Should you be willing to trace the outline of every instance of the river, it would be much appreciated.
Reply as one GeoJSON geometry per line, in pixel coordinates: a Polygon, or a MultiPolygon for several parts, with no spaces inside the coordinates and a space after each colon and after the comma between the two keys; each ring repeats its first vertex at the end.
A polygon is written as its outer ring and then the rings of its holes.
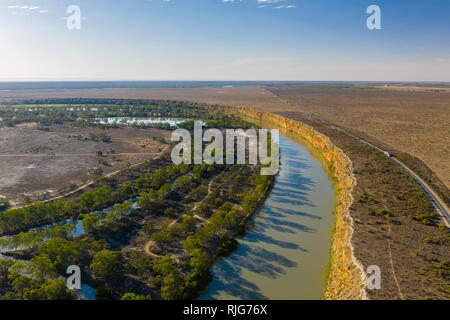
{"type": "Polygon", "coordinates": [[[324,289],[323,273],[329,261],[330,235],[334,222],[333,212],[336,195],[331,181],[327,175],[322,164],[314,154],[295,136],[280,130],[281,167],[272,191],[261,208],[250,222],[248,233],[239,242],[238,249],[230,255],[217,261],[211,270],[213,279],[199,299],[205,300],[216,299],[320,299],[324,289]]]}
{"type": "MultiPolygon", "coordinates": [[[[280,130],[280,171],[273,188],[265,202],[250,222],[247,234],[239,240],[238,249],[230,255],[217,261],[212,268],[213,279],[199,299],[320,299],[325,285],[321,278],[329,259],[330,235],[334,222],[333,210],[336,196],[332,183],[327,174],[322,163],[312,149],[299,137],[286,131],[280,130]]],[[[156,123],[162,119],[108,118],[107,122],[112,123],[117,120],[123,123],[132,124],[139,120],[145,123],[156,123]]],[[[96,290],[85,284],[79,293],[82,298],[93,299],[96,290]]],[[[78,219],[73,237],[85,234],[78,219]]],[[[166,123],[175,124],[181,121],[177,119],[165,119],[166,123]]],[[[256,123],[269,129],[272,125],[268,123],[256,123]]],[[[13,251],[18,248],[9,248],[5,251],[13,251]]],[[[137,199],[132,199],[135,208],[137,199]]]]}

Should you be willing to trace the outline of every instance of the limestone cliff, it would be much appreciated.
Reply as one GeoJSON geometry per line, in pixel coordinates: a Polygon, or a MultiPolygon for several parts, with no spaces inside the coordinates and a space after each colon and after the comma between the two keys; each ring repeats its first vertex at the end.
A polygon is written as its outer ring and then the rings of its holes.
{"type": "Polygon", "coordinates": [[[353,201],[352,191],[356,181],[353,174],[352,164],[349,158],[324,135],[316,131],[311,127],[298,121],[293,120],[274,114],[268,112],[258,111],[253,109],[234,107],[214,107],[219,108],[225,112],[247,116],[258,120],[269,121],[285,129],[298,134],[304,138],[322,154],[324,158],[330,164],[338,186],[338,199],[336,211],[336,218],[335,231],[331,251],[330,271],[326,289],[323,298],[326,299],[367,299],[365,288],[366,277],[361,264],[356,259],[353,254],[353,248],[351,242],[353,230],[353,221],[349,213],[349,209],[353,201]]]}

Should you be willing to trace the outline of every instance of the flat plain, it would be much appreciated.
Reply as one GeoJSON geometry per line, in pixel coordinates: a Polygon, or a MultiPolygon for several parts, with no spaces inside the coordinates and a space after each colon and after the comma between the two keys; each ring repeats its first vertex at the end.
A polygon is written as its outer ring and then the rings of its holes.
{"type": "Polygon", "coordinates": [[[450,140],[450,91],[430,91],[420,90],[414,87],[365,89],[313,87],[292,87],[276,87],[268,89],[274,94],[299,110],[314,114],[320,118],[367,137],[371,137],[391,147],[416,157],[423,161],[441,180],[446,186],[450,188],[450,152],[448,147],[450,140]]]}
{"type": "Polygon", "coordinates": [[[101,89],[79,90],[17,91],[0,91],[0,102],[17,99],[46,98],[71,98],[75,97],[96,98],[161,99],[196,102],[201,103],[249,107],[280,114],[291,112],[311,113],[323,119],[362,135],[376,140],[395,149],[406,153],[423,161],[439,178],[446,187],[450,188],[450,152],[448,147],[450,134],[450,87],[438,88],[407,86],[359,88],[324,86],[241,86],[228,88],[187,88],[165,89],[101,89]]]}
{"type": "MultiPolygon", "coordinates": [[[[0,102],[21,99],[74,98],[158,99],[197,102],[199,103],[248,107],[288,116],[298,113],[311,114],[335,124],[387,148],[402,152],[420,160],[433,172],[447,189],[450,187],[450,152],[448,147],[450,134],[450,87],[389,86],[385,87],[347,87],[299,85],[290,86],[245,86],[217,88],[134,89],[49,90],[43,91],[17,90],[0,92],[0,102]]],[[[421,175],[427,177],[429,171],[413,166],[416,170],[425,172],[421,175]]]]}
{"type": "Polygon", "coordinates": [[[0,128],[0,195],[7,196],[15,204],[21,204],[26,197],[47,197],[60,194],[62,187],[67,188],[92,179],[94,170],[99,168],[105,175],[113,172],[128,164],[133,164],[141,162],[160,152],[163,146],[160,140],[168,137],[167,132],[159,129],[145,129],[129,128],[101,130],[97,128],[81,128],[65,126],[52,126],[49,132],[38,130],[36,124],[32,123],[11,128],[6,127],[0,128]],[[91,138],[100,134],[105,133],[111,137],[111,141],[107,142],[91,138]]]}

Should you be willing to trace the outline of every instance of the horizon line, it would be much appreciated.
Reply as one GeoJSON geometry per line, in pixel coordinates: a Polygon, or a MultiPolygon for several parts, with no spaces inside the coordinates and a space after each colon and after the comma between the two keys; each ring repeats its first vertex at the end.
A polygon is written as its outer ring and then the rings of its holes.
{"type": "Polygon", "coordinates": [[[129,82],[199,82],[295,82],[299,83],[304,82],[312,82],[319,83],[323,82],[358,83],[399,83],[397,82],[406,83],[446,83],[450,84],[450,80],[230,80],[218,79],[210,80],[212,79],[191,80],[187,79],[161,80],[135,80],[129,79],[125,80],[115,79],[55,79],[48,78],[36,79],[0,79],[0,83],[33,83],[56,82],[129,82]]]}

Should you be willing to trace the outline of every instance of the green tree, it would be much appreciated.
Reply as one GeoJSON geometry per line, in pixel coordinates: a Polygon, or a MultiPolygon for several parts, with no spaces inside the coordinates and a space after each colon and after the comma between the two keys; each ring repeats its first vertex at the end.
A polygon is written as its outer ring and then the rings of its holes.
{"type": "Polygon", "coordinates": [[[152,266],[151,259],[145,254],[138,251],[130,251],[128,255],[129,257],[129,264],[141,274],[145,273],[150,271],[152,266]]]}
{"type": "Polygon", "coordinates": [[[106,219],[111,222],[115,221],[119,221],[128,214],[129,214],[132,209],[132,205],[131,202],[123,202],[125,203],[120,203],[113,207],[109,213],[107,214],[106,219]]]}
{"type": "Polygon", "coordinates": [[[242,200],[241,205],[243,209],[246,213],[251,213],[255,211],[257,207],[257,200],[255,196],[253,195],[245,195],[242,200]]]}
{"type": "Polygon", "coordinates": [[[209,217],[211,215],[212,209],[210,205],[202,202],[198,205],[196,210],[198,214],[204,217],[209,217]]]}
{"type": "Polygon", "coordinates": [[[157,191],[158,197],[161,200],[167,197],[167,195],[171,192],[171,188],[170,184],[166,184],[163,186],[157,191]]]}
{"type": "Polygon", "coordinates": [[[110,280],[116,279],[121,276],[124,270],[124,265],[121,260],[120,253],[107,250],[103,250],[98,253],[94,255],[93,261],[90,266],[90,268],[93,272],[94,276],[101,279],[110,280]]]}
{"type": "Polygon", "coordinates": [[[191,216],[188,216],[184,218],[181,224],[182,228],[185,232],[191,232],[195,231],[197,220],[196,218],[191,216]]]}
{"type": "Polygon", "coordinates": [[[183,245],[186,251],[189,252],[193,251],[193,250],[201,247],[201,244],[199,239],[193,236],[189,236],[184,240],[183,245]]]}
{"type": "Polygon", "coordinates": [[[163,276],[165,276],[175,271],[176,267],[174,262],[172,258],[168,253],[164,257],[160,257],[155,259],[154,261],[153,270],[157,273],[163,276]]]}
{"type": "Polygon", "coordinates": [[[198,271],[199,273],[203,273],[209,269],[209,259],[205,251],[201,249],[198,248],[191,251],[191,258],[189,262],[190,266],[194,269],[198,271]]]}
{"type": "Polygon", "coordinates": [[[5,260],[1,259],[0,262],[0,288],[5,288],[9,287],[11,281],[10,280],[8,277],[9,275],[9,269],[13,264],[14,263],[13,260],[7,259],[5,260]]]}
{"type": "Polygon", "coordinates": [[[175,264],[173,260],[168,253],[166,256],[154,259],[154,263],[153,270],[158,274],[155,278],[156,282],[161,284],[161,293],[163,298],[167,300],[172,300],[180,298],[182,294],[183,290],[183,279],[177,269],[175,264]]]}
{"type": "Polygon", "coordinates": [[[142,194],[139,198],[139,202],[138,203],[140,208],[148,212],[153,211],[156,205],[154,203],[157,197],[157,193],[153,190],[151,190],[147,193],[142,194]]]}
{"type": "Polygon", "coordinates": [[[108,286],[101,286],[96,288],[95,299],[98,300],[112,300],[116,297],[114,297],[114,293],[112,288],[108,286]]]}
{"type": "Polygon", "coordinates": [[[121,298],[120,300],[151,300],[151,296],[149,295],[146,296],[142,295],[137,295],[134,293],[125,293],[121,298]]]}
{"type": "Polygon", "coordinates": [[[134,192],[132,187],[131,184],[124,184],[121,188],[120,193],[122,197],[127,198],[132,196],[134,192]]]}
{"type": "Polygon", "coordinates": [[[151,187],[151,179],[149,174],[143,174],[145,175],[141,175],[136,181],[136,186],[141,192],[151,187]]]}
{"type": "Polygon", "coordinates": [[[93,172],[93,176],[96,178],[98,178],[102,176],[103,174],[103,170],[100,168],[96,168],[93,172]]]}
{"type": "Polygon", "coordinates": [[[183,283],[184,285],[183,279],[179,273],[177,272],[173,272],[164,277],[163,283],[161,287],[161,293],[162,297],[166,300],[175,300],[180,298],[183,292],[183,283]]]}
{"type": "Polygon", "coordinates": [[[95,212],[92,212],[86,215],[81,219],[81,223],[83,228],[85,232],[90,233],[94,232],[99,227],[99,223],[100,219],[95,212]]]}
{"type": "Polygon", "coordinates": [[[30,260],[31,262],[31,266],[30,264],[29,270],[33,275],[35,277],[41,281],[43,281],[47,278],[56,276],[57,272],[56,268],[54,264],[47,255],[43,254],[45,255],[40,255],[35,257],[30,260]]]}
{"type": "Polygon", "coordinates": [[[65,273],[67,266],[77,263],[77,259],[80,254],[79,248],[73,245],[73,243],[65,239],[52,238],[47,240],[47,241],[39,246],[39,256],[43,259],[39,262],[44,262],[47,257],[50,262],[54,265],[59,274],[65,273]]]}
{"type": "Polygon", "coordinates": [[[153,187],[157,189],[161,188],[167,179],[165,170],[163,169],[157,169],[151,176],[151,182],[153,187]]]}
{"type": "Polygon", "coordinates": [[[43,293],[47,300],[72,300],[75,298],[75,294],[67,289],[67,286],[63,281],[54,279],[56,280],[49,280],[44,283],[41,288],[42,293],[43,293]]]}

